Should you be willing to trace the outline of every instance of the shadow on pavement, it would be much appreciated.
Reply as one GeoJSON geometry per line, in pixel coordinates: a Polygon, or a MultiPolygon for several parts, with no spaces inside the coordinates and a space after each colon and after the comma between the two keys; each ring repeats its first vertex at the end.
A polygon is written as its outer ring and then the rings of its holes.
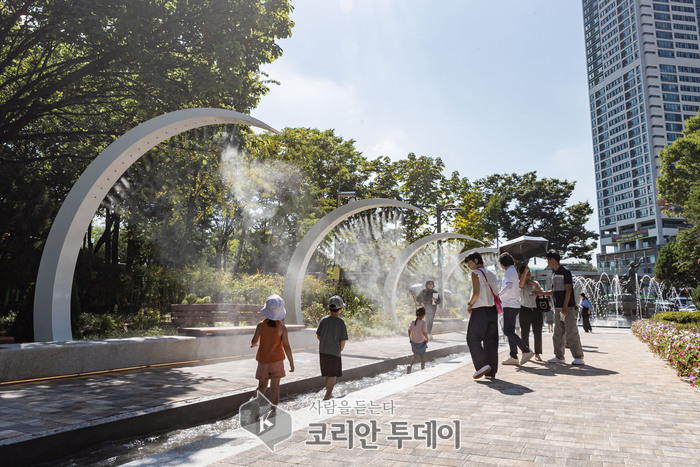
{"type": "Polygon", "coordinates": [[[618,374],[618,372],[603,368],[599,368],[588,365],[575,366],[566,364],[561,364],[539,363],[537,367],[527,366],[520,366],[516,368],[516,371],[524,371],[533,374],[544,376],[568,375],[581,376],[605,376],[614,374],[618,374]]]}
{"type": "Polygon", "coordinates": [[[498,379],[491,380],[493,381],[485,380],[480,380],[476,383],[486,385],[490,388],[498,391],[503,394],[510,395],[522,395],[533,392],[533,390],[525,386],[519,384],[515,384],[507,381],[498,379]]]}

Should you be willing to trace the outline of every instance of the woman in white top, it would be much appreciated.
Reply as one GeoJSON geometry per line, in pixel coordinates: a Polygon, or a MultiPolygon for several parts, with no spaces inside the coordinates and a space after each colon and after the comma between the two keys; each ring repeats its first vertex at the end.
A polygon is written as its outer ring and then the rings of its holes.
{"type": "Polygon", "coordinates": [[[520,320],[522,341],[529,346],[529,335],[531,326],[534,340],[535,361],[541,361],[542,345],[543,312],[537,307],[536,300],[536,296],[543,291],[536,282],[531,279],[531,272],[527,264],[523,263],[518,267],[520,292],[520,320]]]}
{"type": "Polygon", "coordinates": [[[470,275],[473,285],[472,294],[469,300],[468,309],[470,316],[466,338],[476,372],[472,375],[476,379],[485,376],[490,379],[495,378],[498,368],[498,315],[495,305],[494,297],[497,286],[497,280],[495,275],[484,268],[482,256],[477,252],[469,254],[464,260],[470,271],[470,275]]]}
{"type": "Polygon", "coordinates": [[[503,286],[499,294],[502,300],[504,325],[503,326],[503,332],[508,338],[510,350],[510,357],[502,362],[505,365],[521,365],[529,361],[535,354],[515,331],[515,327],[516,319],[520,311],[520,296],[519,277],[514,265],[514,258],[508,253],[502,253],[499,257],[499,261],[502,267],[505,271],[505,277],[503,281],[503,286]],[[522,358],[518,362],[518,347],[522,352],[522,358]]]}

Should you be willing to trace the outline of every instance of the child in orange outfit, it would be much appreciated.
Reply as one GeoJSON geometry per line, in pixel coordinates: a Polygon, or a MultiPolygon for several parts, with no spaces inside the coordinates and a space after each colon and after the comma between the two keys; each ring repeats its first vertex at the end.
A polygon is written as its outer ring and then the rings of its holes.
{"type": "Polygon", "coordinates": [[[288,330],[282,322],[286,315],[283,298],[275,294],[269,297],[261,311],[265,319],[257,325],[256,330],[251,342],[251,349],[260,343],[256,358],[258,365],[255,378],[259,380],[257,391],[264,395],[270,380],[270,401],[274,406],[278,405],[280,392],[280,379],[286,375],[283,362],[286,354],[290,367],[290,372],[294,372],[295,368],[291,349],[288,338],[288,330]]]}

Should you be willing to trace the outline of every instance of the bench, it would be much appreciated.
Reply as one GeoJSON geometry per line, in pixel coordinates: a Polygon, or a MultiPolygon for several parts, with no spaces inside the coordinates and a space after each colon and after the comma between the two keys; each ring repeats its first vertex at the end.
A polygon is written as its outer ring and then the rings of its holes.
{"type": "Polygon", "coordinates": [[[255,325],[264,318],[260,311],[264,305],[233,304],[219,303],[208,303],[206,304],[170,304],[171,320],[172,324],[176,325],[180,328],[187,325],[198,325],[202,324],[214,327],[216,323],[232,323],[237,326],[246,323],[250,325],[255,325]]]}

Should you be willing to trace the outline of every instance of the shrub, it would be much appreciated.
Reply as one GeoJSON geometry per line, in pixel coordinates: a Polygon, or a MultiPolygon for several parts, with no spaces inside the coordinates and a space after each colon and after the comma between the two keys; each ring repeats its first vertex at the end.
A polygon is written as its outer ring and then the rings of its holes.
{"type": "Polygon", "coordinates": [[[305,326],[314,328],[317,327],[320,321],[328,312],[326,308],[322,303],[314,302],[309,306],[302,309],[303,322],[305,326]]]}
{"type": "Polygon", "coordinates": [[[135,316],[133,321],[134,323],[134,328],[143,330],[159,326],[161,317],[159,310],[141,308],[135,316]]]}
{"type": "Polygon", "coordinates": [[[195,303],[197,299],[197,295],[195,294],[188,294],[183,301],[182,304],[193,304],[195,303]]]}
{"type": "Polygon", "coordinates": [[[680,311],[672,311],[670,312],[658,313],[652,317],[653,321],[661,323],[665,322],[676,323],[679,327],[687,329],[700,329],[700,311],[696,312],[680,311]]]}
{"type": "MultiPolygon", "coordinates": [[[[632,333],[649,345],[650,349],[655,353],[666,360],[676,371],[679,376],[689,381],[691,385],[700,391],[700,329],[691,329],[683,328],[683,324],[679,324],[667,321],[661,318],[657,319],[655,315],[655,319],[636,320],[632,325],[632,333]]],[[[662,313],[666,315],[671,313],[662,313]]]]}
{"type": "Polygon", "coordinates": [[[79,317],[80,328],[84,330],[85,335],[92,335],[96,334],[103,335],[108,335],[117,329],[118,325],[114,317],[108,314],[99,314],[101,315],[86,313],[82,313],[79,317]]]}
{"type": "Polygon", "coordinates": [[[4,316],[0,316],[0,335],[7,335],[15,320],[18,313],[11,311],[6,315],[4,316]]]}

